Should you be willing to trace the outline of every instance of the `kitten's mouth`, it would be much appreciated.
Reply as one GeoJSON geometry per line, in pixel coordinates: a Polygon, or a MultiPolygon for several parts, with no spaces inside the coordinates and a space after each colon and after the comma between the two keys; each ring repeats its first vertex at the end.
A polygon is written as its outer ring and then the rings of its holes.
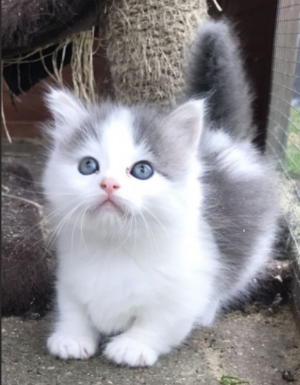
{"type": "Polygon", "coordinates": [[[109,197],[103,201],[93,206],[90,211],[94,212],[95,211],[102,209],[108,212],[114,212],[118,211],[119,212],[123,212],[123,209],[121,205],[113,199],[109,197]]]}
{"type": "Polygon", "coordinates": [[[120,206],[114,202],[114,201],[108,198],[109,199],[107,199],[99,205],[101,206],[99,207],[103,207],[111,209],[120,209],[120,206]]]}

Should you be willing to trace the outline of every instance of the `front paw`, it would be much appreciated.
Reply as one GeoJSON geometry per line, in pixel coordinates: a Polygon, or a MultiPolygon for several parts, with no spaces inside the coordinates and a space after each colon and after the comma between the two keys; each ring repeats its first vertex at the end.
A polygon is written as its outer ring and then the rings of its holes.
{"type": "Polygon", "coordinates": [[[140,367],[151,366],[157,361],[158,355],[153,349],[142,343],[137,340],[128,337],[124,335],[120,335],[113,338],[107,345],[104,351],[104,355],[110,360],[114,362],[119,365],[127,365],[131,367],[140,367]]]}
{"type": "Polygon", "coordinates": [[[97,343],[90,338],[78,335],[70,335],[65,333],[59,332],[54,332],[49,338],[47,342],[47,346],[51,354],[62,359],[68,360],[71,359],[87,359],[94,355],[97,348],[97,343]]]}

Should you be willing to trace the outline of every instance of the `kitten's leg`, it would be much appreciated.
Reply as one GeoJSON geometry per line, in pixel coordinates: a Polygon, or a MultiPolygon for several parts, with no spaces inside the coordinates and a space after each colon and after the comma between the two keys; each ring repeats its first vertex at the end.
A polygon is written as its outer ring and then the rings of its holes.
{"type": "Polygon", "coordinates": [[[83,306],[70,296],[66,288],[58,287],[58,319],[53,334],[48,338],[47,347],[52,355],[65,359],[87,359],[95,354],[99,340],[99,334],[89,319],[83,306]]]}
{"type": "Polygon", "coordinates": [[[104,355],[109,359],[120,365],[126,365],[134,367],[139,366],[152,366],[161,354],[165,354],[169,352],[171,348],[179,345],[190,332],[194,323],[194,317],[188,317],[181,314],[177,315],[171,312],[167,313],[154,311],[151,315],[151,312],[144,316],[136,319],[131,328],[127,331],[111,339],[104,351],[104,355]]]}

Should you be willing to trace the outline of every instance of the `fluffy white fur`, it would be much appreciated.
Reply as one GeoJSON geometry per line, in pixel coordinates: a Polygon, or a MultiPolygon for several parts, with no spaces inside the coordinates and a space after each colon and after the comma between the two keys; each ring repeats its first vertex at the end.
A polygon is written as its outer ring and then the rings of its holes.
{"type": "MultiPolygon", "coordinates": [[[[63,359],[86,359],[95,354],[102,335],[114,335],[104,348],[104,356],[118,364],[133,366],[152,366],[159,356],[167,353],[185,339],[195,325],[209,325],[213,321],[221,303],[222,296],[214,280],[222,273],[219,252],[213,238],[211,230],[201,214],[203,196],[199,179],[202,169],[197,153],[203,125],[203,102],[197,101],[187,102],[165,119],[165,129],[170,130],[176,125],[184,127],[192,126],[193,133],[186,152],[182,154],[188,164],[185,178],[175,183],[157,172],[149,180],[141,181],[128,174],[128,170],[136,162],[142,160],[155,161],[146,143],[135,144],[133,138],[133,115],[129,108],[120,107],[103,123],[95,123],[101,130],[101,140],[88,138],[68,157],[62,149],[61,142],[67,143],[73,131],[87,115],[87,111],[67,92],[54,90],[48,97],[48,104],[54,116],[54,125],[52,133],[54,143],[44,175],[44,188],[49,202],[50,214],[57,239],[57,252],[59,263],[57,274],[57,319],[54,330],[47,343],[50,353],[63,359]],[[114,193],[122,211],[97,207],[107,195],[99,186],[105,177],[113,177],[122,186],[114,193]],[[100,163],[100,172],[89,176],[81,175],[78,170],[79,160],[87,156],[93,156],[100,163]]],[[[264,234],[264,248],[253,260],[251,267],[238,279],[227,296],[231,297],[244,288],[266,260],[274,234],[273,227],[269,235],[264,234]]],[[[259,172],[248,153],[241,148],[227,154],[224,164],[237,165],[232,175],[239,178],[253,172],[259,172]]],[[[215,133],[216,137],[202,138],[213,151],[217,151],[219,146],[228,146],[231,140],[226,133],[215,133]]],[[[173,135],[180,135],[175,129],[173,135]]]]}

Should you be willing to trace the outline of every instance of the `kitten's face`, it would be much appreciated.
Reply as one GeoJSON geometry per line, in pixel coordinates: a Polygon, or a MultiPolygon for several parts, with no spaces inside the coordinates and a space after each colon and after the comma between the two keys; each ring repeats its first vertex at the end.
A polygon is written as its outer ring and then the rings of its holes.
{"type": "Polygon", "coordinates": [[[202,117],[202,102],[190,102],[180,107],[168,116],[163,116],[141,107],[137,108],[118,107],[108,103],[86,109],[71,95],[63,91],[52,91],[48,97],[48,103],[54,116],[54,124],[52,130],[54,144],[44,177],[44,183],[46,195],[53,208],[80,220],[84,217],[99,224],[114,225],[121,222],[131,216],[167,215],[168,210],[174,210],[189,176],[197,172],[196,151],[200,136],[202,117]]]}

